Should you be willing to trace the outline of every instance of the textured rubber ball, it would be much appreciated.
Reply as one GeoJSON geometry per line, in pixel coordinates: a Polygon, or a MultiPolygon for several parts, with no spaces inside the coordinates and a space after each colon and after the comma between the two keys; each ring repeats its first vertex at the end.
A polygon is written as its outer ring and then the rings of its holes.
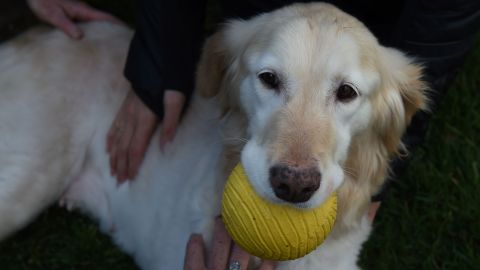
{"type": "Polygon", "coordinates": [[[286,205],[274,204],[263,199],[254,191],[241,164],[238,164],[232,172],[227,181],[222,198],[222,218],[228,232],[236,244],[251,254],[263,259],[274,260],[293,260],[304,256],[312,251],[322,243],[331,231],[336,217],[337,205],[336,193],[334,194],[321,205],[314,209],[301,209],[286,205]]]}

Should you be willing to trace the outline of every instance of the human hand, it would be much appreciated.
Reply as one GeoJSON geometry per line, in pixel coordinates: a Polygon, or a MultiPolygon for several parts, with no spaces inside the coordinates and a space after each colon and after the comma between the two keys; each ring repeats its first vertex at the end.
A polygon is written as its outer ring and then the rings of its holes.
{"type": "MultiPolygon", "coordinates": [[[[205,258],[205,246],[201,235],[196,234],[192,234],[187,245],[184,266],[184,270],[246,270],[248,266],[250,255],[239,247],[233,243],[225,228],[221,218],[216,218],[215,223],[212,249],[208,255],[208,260],[206,265],[205,258]]],[[[275,267],[275,263],[271,261],[263,261],[258,269],[259,270],[273,270],[275,267]]]]}
{"type": "Polygon", "coordinates": [[[115,17],[107,13],[98,10],[91,7],[85,3],[72,0],[26,0],[31,10],[35,13],[37,17],[46,22],[47,22],[60,29],[71,38],[78,39],[82,38],[83,34],[79,27],[75,23],[75,21],[89,21],[102,20],[116,22],[120,22],[115,17]]]}
{"type": "MultiPolygon", "coordinates": [[[[110,162],[111,174],[115,176],[121,184],[125,181],[134,179],[142,162],[151,139],[158,125],[159,121],[158,117],[146,106],[134,92],[130,90],[126,97],[111,126],[107,136],[107,151],[110,156],[110,162]]],[[[172,90],[166,90],[164,94],[164,112],[163,126],[160,138],[160,146],[162,150],[166,144],[172,140],[175,134],[185,100],[185,96],[180,92],[172,90]]]]}

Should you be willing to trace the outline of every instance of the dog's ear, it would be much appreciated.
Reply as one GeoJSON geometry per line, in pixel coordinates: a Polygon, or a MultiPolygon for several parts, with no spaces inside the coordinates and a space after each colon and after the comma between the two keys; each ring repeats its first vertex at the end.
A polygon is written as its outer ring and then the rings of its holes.
{"type": "Polygon", "coordinates": [[[400,154],[404,148],[401,141],[402,136],[413,115],[420,109],[426,109],[427,100],[426,95],[427,86],[422,79],[422,67],[415,64],[408,58],[398,51],[381,47],[379,52],[378,69],[380,73],[380,84],[376,92],[371,98],[372,112],[373,116],[370,128],[355,136],[352,140],[345,166],[348,170],[347,176],[349,180],[344,182],[339,191],[339,210],[342,214],[341,223],[346,224],[353,224],[359,216],[364,214],[372,196],[380,189],[387,177],[390,160],[396,155],[400,154]]]}
{"type": "Polygon", "coordinates": [[[413,115],[419,110],[427,110],[427,103],[426,92],[428,88],[426,84],[422,79],[423,69],[420,65],[414,64],[411,59],[407,57],[402,53],[394,49],[381,47],[379,52],[382,63],[380,63],[381,82],[379,94],[374,101],[374,110],[376,110],[374,120],[375,128],[379,133],[389,154],[397,153],[398,149],[402,149],[401,138],[413,115]]]}
{"type": "Polygon", "coordinates": [[[224,30],[217,32],[207,39],[204,45],[199,63],[197,67],[196,82],[197,91],[201,96],[208,97],[216,96],[220,90],[221,84],[228,65],[227,49],[225,43],[225,37],[224,30]]]}
{"type": "Polygon", "coordinates": [[[402,53],[394,49],[379,47],[378,68],[380,75],[380,82],[378,91],[371,97],[372,111],[373,115],[371,132],[368,136],[369,143],[361,142],[359,146],[361,152],[370,154],[369,158],[361,158],[367,162],[362,165],[370,175],[362,175],[372,182],[374,190],[384,182],[388,168],[388,163],[393,157],[406,154],[406,150],[401,141],[402,137],[414,114],[419,110],[425,110],[427,106],[427,100],[426,95],[427,87],[425,81],[422,80],[423,69],[420,65],[416,64],[402,53]]]}
{"type": "Polygon", "coordinates": [[[241,20],[232,20],[223,25],[217,32],[207,39],[204,45],[197,70],[196,79],[197,92],[202,96],[209,97],[215,96],[224,89],[227,91],[232,91],[232,85],[235,89],[235,83],[238,82],[241,65],[241,58],[253,37],[258,30],[259,21],[266,15],[261,15],[247,21],[241,20]]]}

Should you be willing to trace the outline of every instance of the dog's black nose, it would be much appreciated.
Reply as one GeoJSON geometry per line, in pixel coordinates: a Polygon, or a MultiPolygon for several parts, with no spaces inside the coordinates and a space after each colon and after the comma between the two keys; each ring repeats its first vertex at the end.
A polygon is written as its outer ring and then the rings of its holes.
{"type": "Polygon", "coordinates": [[[300,167],[296,167],[280,164],[281,165],[276,165],[270,168],[270,174],[269,179],[274,192],[277,197],[286,201],[294,203],[305,202],[309,200],[320,185],[321,178],[321,174],[316,167],[310,167],[304,168],[300,167]]]}

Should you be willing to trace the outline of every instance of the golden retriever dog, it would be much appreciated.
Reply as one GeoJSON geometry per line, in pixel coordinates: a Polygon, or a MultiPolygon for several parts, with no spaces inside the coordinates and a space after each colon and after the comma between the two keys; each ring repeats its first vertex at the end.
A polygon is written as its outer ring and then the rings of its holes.
{"type": "Polygon", "coordinates": [[[219,213],[223,183],[234,164],[242,162],[256,192],[269,201],[304,208],[316,207],[334,192],[338,193],[338,216],[332,232],[323,244],[302,259],[278,263],[277,269],[356,269],[357,256],[372,227],[366,216],[370,198],[385,181],[390,160],[402,148],[401,137],[413,114],[426,106],[425,85],[421,80],[422,69],[399,51],[381,46],[361,22],[328,4],[313,3],[292,5],[247,21],[235,20],[226,24],[206,42],[197,73],[197,92],[172,144],[161,153],[155,135],[136,180],[119,186],[110,174],[106,145],[107,132],[129,87],[122,75],[125,56],[132,32],[124,26],[101,23],[84,24],[85,38],[80,41],[72,41],[57,30],[36,29],[2,45],[0,49],[0,221],[0,238],[4,238],[25,225],[46,207],[58,201],[70,208],[78,208],[94,218],[122,249],[133,255],[142,269],[182,269],[186,241],[191,233],[201,233],[208,242],[212,234],[214,219],[219,213]]]}

